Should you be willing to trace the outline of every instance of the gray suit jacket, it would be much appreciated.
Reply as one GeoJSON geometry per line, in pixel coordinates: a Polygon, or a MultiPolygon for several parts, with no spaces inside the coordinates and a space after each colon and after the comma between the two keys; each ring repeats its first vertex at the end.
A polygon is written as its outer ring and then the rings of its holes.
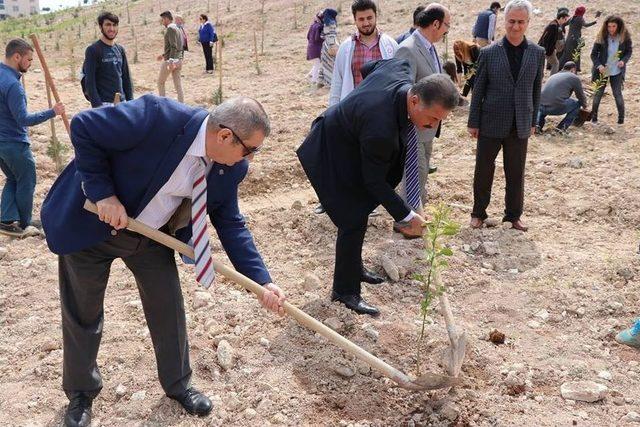
{"type": "Polygon", "coordinates": [[[514,114],[518,137],[524,139],[530,136],[531,128],[535,123],[538,111],[545,60],[545,49],[527,40],[528,45],[523,55],[522,64],[518,78],[515,82],[511,73],[503,39],[489,46],[481,49],[476,72],[476,76],[468,121],[468,128],[478,128],[481,136],[492,138],[504,138],[508,136],[514,123],[514,114]]]}
{"type": "MultiPolygon", "coordinates": [[[[440,72],[437,63],[433,60],[433,56],[428,52],[424,44],[417,35],[415,30],[411,35],[401,43],[393,58],[406,60],[409,64],[411,68],[411,73],[414,83],[423,78],[440,72]]],[[[435,137],[439,137],[440,125],[436,128],[432,129],[418,129],[418,139],[423,142],[432,140],[435,137]]]]}

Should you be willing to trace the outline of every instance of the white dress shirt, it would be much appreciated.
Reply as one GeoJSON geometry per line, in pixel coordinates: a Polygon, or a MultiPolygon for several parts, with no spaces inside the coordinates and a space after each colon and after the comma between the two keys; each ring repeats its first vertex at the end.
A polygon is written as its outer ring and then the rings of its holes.
{"type": "Polygon", "coordinates": [[[150,201],[136,219],[153,228],[158,229],[165,225],[175,212],[185,198],[191,199],[193,182],[195,181],[198,168],[198,163],[202,157],[207,161],[206,173],[211,169],[211,164],[206,156],[206,130],[208,119],[208,115],[204,120],[195,138],[186,154],[168,180],[150,201]]]}

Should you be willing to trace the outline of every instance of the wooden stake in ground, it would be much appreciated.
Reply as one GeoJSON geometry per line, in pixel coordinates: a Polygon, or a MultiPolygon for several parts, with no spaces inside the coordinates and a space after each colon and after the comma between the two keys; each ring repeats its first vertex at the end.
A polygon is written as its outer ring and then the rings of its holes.
{"type": "MultiPolygon", "coordinates": [[[[35,49],[41,64],[45,77],[45,79],[50,88],[56,103],[61,103],[60,98],[55,86],[54,82],[39,44],[38,37],[34,34],[32,34],[29,36],[35,49]]],[[[70,126],[68,118],[65,111],[61,116],[66,129],[68,134],[70,134],[70,126]]]]}
{"type": "Polygon", "coordinates": [[[259,61],[257,45],[257,35],[255,29],[254,32],[254,38],[253,36],[254,42],[254,54],[255,66],[257,74],[260,75],[261,71],[259,61]]]}

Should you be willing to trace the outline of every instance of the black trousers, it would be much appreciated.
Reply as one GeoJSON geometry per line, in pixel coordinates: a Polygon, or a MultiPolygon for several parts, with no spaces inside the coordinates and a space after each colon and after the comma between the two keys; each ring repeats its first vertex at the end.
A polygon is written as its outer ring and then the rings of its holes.
{"type": "Polygon", "coordinates": [[[604,83],[594,94],[592,106],[592,111],[593,117],[597,118],[600,103],[605,91],[607,83],[609,83],[615,100],[619,120],[624,120],[625,116],[625,105],[622,91],[624,82],[622,73],[614,76],[608,77],[604,83]]]}
{"type": "Polygon", "coordinates": [[[503,160],[506,184],[505,199],[505,208],[503,220],[513,222],[519,219],[523,212],[524,198],[524,176],[528,139],[518,138],[515,128],[507,138],[490,138],[479,136],[477,143],[477,148],[474,178],[474,204],[471,216],[484,220],[488,217],[486,211],[491,199],[491,193],[495,169],[495,160],[502,147],[503,153],[503,160]]]}
{"type": "Polygon", "coordinates": [[[103,302],[111,265],[114,259],[121,258],[135,277],[154,348],[160,382],[167,395],[178,395],[189,387],[191,375],[183,300],[173,251],[147,238],[132,232],[121,230],[107,241],[87,249],[59,257],[59,272],[63,338],[63,387],[69,399],[81,392],[93,397],[100,393],[102,382],[96,359],[102,335],[104,317],[103,302]]]}
{"type": "Polygon", "coordinates": [[[362,249],[368,222],[368,216],[364,216],[360,222],[348,227],[339,227],[337,233],[333,291],[338,294],[343,296],[352,295],[360,295],[361,291],[362,259],[362,249]]]}
{"type": "Polygon", "coordinates": [[[212,53],[212,46],[208,43],[202,43],[203,52],[204,54],[206,67],[206,71],[210,71],[214,69],[214,63],[212,53]]]}

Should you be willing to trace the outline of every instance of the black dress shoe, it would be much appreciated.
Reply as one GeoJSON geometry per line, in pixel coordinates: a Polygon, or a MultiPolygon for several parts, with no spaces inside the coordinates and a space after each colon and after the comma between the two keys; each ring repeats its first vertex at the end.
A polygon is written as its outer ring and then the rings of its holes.
{"type": "Polygon", "coordinates": [[[193,388],[189,388],[180,395],[169,395],[169,397],[179,402],[186,411],[191,415],[204,416],[208,415],[212,409],[212,403],[208,397],[193,388]]]}
{"type": "Polygon", "coordinates": [[[322,204],[318,204],[316,208],[314,208],[314,213],[317,214],[321,214],[325,213],[325,210],[322,204]]]}
{"type": "Polygon", "coordinates": [[[436,172],[437,172],[438,168],[437,166],[429,166],[428,174],[432,174],[436,172]]]}
{"type": "Polygon", "coordinates": [[[379,315],[379,309],[369,304],[359,295],[349,295],[343,296],[336,293],[332,291],[331,300],[334,301],[338,301],[344,304],[348,308],[359,314],[368,314],[375,317],[379,315]]]}
{"type": "Polygon", "coordinates": [[[85,427],[90,425],[91,421],[91,410],[93,398],[89,397],[84,394],[78,394],[71,398],[64,417],[63,424],[66,427],[85,427]]]}
{"type": "Polygon", "coordinates": [[[371,284],[379,284],[384,282],[386,280],[381,276],[379,275],[374,272],[367,269],[363,267],[361,275],[361,282],[363,282],[371,284]]]}

